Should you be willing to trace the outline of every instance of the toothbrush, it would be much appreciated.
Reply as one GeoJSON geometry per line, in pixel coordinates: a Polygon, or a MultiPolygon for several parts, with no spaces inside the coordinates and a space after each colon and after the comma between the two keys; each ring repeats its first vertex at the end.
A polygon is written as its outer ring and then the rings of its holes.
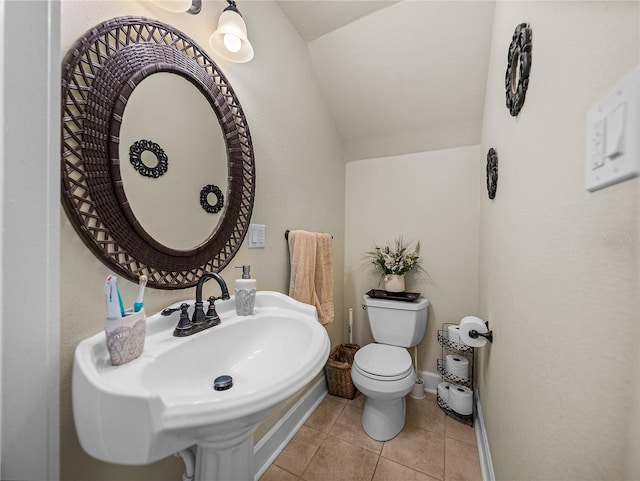
{"type": "Polygon", "coordinates": [[[106,278],[104,291],[107,310],[107,315],[108,319],[119,319],[124,316],[122,316],[122,312],[120,308],[120,298],[117,287],[117,278],[111,275],[106,278]]]}
{"type": "Polygon", "coordinates": [[[144,304],[143,302],[143,298],[145,287],[147,283],[147,276],[142,274],[139,278],[139,288],[137,300],[134,304],[134,312],[139,312],[142,308],[144,304]]]}
{"type": "Polygon", "coordinates": [[[121,295],[118,288],[116,283],[116,290],[118,298],[118,302],[121,315],[121,317],[125,317],[125,311],[121,295]]]}

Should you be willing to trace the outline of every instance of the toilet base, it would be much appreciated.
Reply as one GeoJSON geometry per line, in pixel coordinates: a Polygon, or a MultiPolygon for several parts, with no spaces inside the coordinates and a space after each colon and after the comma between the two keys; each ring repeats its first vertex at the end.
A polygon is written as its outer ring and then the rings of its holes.
{"type": "Polygon", "coordinates": [[[374,399],[367,397],[365,401],[362,419],[362,426],[368,436],[377,441],[386,441],[395,437],[403,428],[405,424],[406,410],[406,402],[404,397],[383,400],[379,399],[374,399]]]}

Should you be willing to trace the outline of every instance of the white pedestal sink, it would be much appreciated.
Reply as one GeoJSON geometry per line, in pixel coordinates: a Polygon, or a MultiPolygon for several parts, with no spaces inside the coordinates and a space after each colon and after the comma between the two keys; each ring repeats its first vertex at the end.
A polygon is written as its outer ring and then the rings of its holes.
{"type": "MultiPolygon", "coordinates": [[[[81,342],[76,348],[73,371],[73,410],[77,433],[83,449],[97,459],[118,464],[148,464],[192,446],[196,446],[196,481],[237,480],[254,480],[252,431],[273,406],[284,400],[309,383],[323,367],[329,354],[330,343],[325,328],[318,323],[315,308],[276,292],[260,291],[256,294],[254,314],[250,316],[236,316],[234,299],[215,303],[222,324],[188,337],[176,338],[171,334],[178,321],[178,312],[166,317],[157,314],[148,317],[144,350],[140,357],[126,364],[115,366],[111,364],[103,332],[81,342]],[[222,374],[233,377],[233,388],[223,391],[213,390],[213,380],[222,374]]],[[[193,305],[193,300],[182,301],[193,305]]]]}

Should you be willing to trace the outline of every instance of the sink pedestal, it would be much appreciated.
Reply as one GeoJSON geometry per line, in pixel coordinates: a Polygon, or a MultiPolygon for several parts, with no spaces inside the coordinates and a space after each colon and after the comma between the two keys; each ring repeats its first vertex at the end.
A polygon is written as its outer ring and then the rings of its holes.
{"type": "Polygon", "coordinates": [[[196,456],[195,481],[253,481],[255,475],[254,468],[254,445],[252,433],[253,427],[240,432],[198,442],[196,456]]]}

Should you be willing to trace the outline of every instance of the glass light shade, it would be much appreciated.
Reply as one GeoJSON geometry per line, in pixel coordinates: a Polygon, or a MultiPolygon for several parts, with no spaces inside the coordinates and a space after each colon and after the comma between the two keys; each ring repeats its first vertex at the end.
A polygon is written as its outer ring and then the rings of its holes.
{"type": "Polygon", "coordinates": [[[150,0],[152,4],[153,4],[167,11],[177,13],[185,12],[191,8],[192,4],[192,0],[150,0]]]}
{"type": "Polygon", "coordinates": [[[241,15],[231,10],[225,10],[220,16],[217,29],[211,36],[209,41],[212,48],[216,54],[223,58],[232,62],[242,63],[250,61],[254,56],[253,48],[247,37],[246,25],[241,15]],[[228,48],[226,43],[231,41],[231,37],[237,37],[230,44],[231,48],[237,47],[239,41],[239,48],[235,52],[228,48]],[[225,36],[229,37],[225,43],[225,36]]]}
{"type": "Polygon", "coordinates": [[[237,36],[230,34],[225,34],[223,42],[225,46],[230,52],[234,53],[239,51],[243,42],[237,36]]]}

